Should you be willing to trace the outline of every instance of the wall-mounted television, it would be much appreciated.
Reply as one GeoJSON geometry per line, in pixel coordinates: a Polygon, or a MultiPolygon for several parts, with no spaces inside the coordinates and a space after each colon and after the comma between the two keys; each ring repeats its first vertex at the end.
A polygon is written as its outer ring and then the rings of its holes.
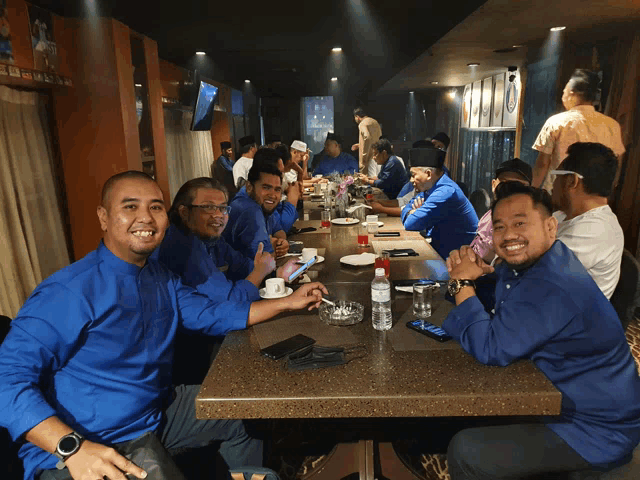
{"type": "Polygon", "coordinates": [[[200,81],[197,99],[195,105],[193,112],[193,117],[191,126],[191,130],[196,131],[206,131],[211,130],[214,109],[214,105],[217,104],[218,92],[219,88],[202,81],[200,81]]]}

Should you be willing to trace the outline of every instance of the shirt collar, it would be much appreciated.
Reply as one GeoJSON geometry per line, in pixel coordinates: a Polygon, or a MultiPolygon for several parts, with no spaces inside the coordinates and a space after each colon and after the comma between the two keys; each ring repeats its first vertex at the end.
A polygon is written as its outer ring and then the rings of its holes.
{"type": "Polygon", "coordinates": [[[577,105],[573,107],[569,110],[580,110],[591,111],[595,111],[595,107],[592,105],[577,105]]]}
{"type": "Polygon", "coordinates": [[[104,243],[102,239],[98,248],[98,255],[101,260],[114,270],[118,272],[130,275],[138,275],[143,268],[125,261],[113,254],[104,243]]]}
{"type": "Polygon", "coordinates": [[[515,270],[508,267],[503,263],[498,266],[503,277],[517,277],[519,278],[524,276],[529,272],[540,270],[549,270],[554,268],[552,264],[554,256],[562,255],[562,245],[559,240],[555,240],[551,247],[534,263],[528,267],[520,270],[515,270]]]}

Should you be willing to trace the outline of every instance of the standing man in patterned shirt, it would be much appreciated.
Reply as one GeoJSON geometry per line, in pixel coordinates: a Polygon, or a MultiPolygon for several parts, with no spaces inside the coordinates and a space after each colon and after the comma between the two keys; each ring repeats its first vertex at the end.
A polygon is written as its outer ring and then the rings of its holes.
{"type": "Polygon", "coordinates": [[[353,112],[355,121],[358,125],[359,133],[359,143],[352,146],[352,151],[359,150],[359,172],[365,174],[369,177],[376,177],[379,170],[378,166],[373,159],[373,152],[371,151],[373,144],[379,140],[382,134],[380,125],[376,120],[366,115],[364,108],[358,107],[353,112]]]}

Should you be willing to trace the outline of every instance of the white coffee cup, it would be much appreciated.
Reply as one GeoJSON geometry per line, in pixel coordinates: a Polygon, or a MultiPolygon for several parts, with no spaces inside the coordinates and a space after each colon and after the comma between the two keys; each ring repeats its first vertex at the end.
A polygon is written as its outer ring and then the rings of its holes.
{"type": "Polygon", "coordinates": [[[303,248],[301,254],[301,258],[303,262],[306,262],[310,260],[315,256],[317,256],[317,248],[303,248]]]}
{"type": "Polygon", "coordinates": [[[378,232],[378,215],[367,215],[366,218],[367,227],[368,233],[372,233],[374,234],[378,232]]]}
{"type": "Polygon", "coordinates": [[[282,278],[270,278],[265,281],[266,293],[269,295],[279,295],[285,293],[285,280],[282,278]]]}

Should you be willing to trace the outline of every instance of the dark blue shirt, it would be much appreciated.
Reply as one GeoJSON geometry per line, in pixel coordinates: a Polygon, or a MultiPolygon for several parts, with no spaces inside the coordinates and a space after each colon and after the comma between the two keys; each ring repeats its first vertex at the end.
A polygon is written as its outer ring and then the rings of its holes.
{"type": "Polygon", "coordinates": [[[401,214],[401,219],[406,230],[415,231],[426,231],[427,236],[432,238],[431,245],[443,259],[447,258],[451,250],[458,249],[464,245],[469,245],[475,237],[478,221],[477,215],[471,204],[457,184],[446,175],[442,175],[431,189],[417,194],[414,199],[420,197],[424,199],[423,205],[413,213],[408,213],[412,210],[413,200],[404,207],[401,214]]]}
{"type": "Polygon", "coordinates": [[[314,175],[319,175],[328,176],[335,172],[340,174],[349,173],[353,173],[358,171],[358,163],[354,156],[344,152],[342,152],[336,157],[332,157],[326,153],[317,163],[314,163],[314,175]]]}
{"type": "Polygon", "coordinates": [[[496,300],[493,314],[487,313],[475,295],[451,310],[442,327],[480,362],[489,365],[507,365],[519,359],[531,359],[562,394],[562,413],[560,417],[548,417],[545,423],[587,461],[598,466],[614,463],[629,454],[640,441],[640,379],[620,322],[614,309],[575,255],[559,240],[530,268],[517,272],[504,266],[497,266],[496,300]]]}
{"type": "Polygon", "coordinates": [[[223,155],[221,155],[217,160],[222,167],[226,170],[230,172],[232,172],[234,163],[232,160],[223,155]]]}
{"type": "Polygon", "coordinates": [[[287,201],[281,201],[272,214],[269,222],[270,228],[270,235],[278,231],[283,230],[285,233],[289,231],[299,216],[296,206],[287,201]]]}
{"type": "Polygon", "coordinates": [[[398,194],[397,197],[398,198],[402,197],[406,195],[410,192],[414,190],[414,188],[413,184],[409,181],[407,181],[398,194]]]}
{"type": "Polygon", "coordinates": [[[398,195],[409,179],[407,172],[402,162],[394,155],[391,155],[382,167],[373,185],[383,191],[389,199],[395,199],[398,195]]]}
{"type": "MultiPolygon", "coordinates": [[[[163,265],[151,259],[142,268],[119,259],[101,243],[98,249],[46,279],[36,288],[12,322],[10,331],[0,347],[0,426],[7,428],[15,441],[44,420],[54,415],[91,441],[106,444],[128,441],[159,427],[171,385],[175,333],[179,326],[211,335],[225,335],[228,331],[246,328],[251,303],[247,302],[215,303],[186,285],[163,265]]],[[[37,468],[54,469],[58,458],[31,443],[24,443],[18,452],[25,465],[25,479],[33,479],[37,468]]]]}
{"type": "Polygon", "coordinates": [[[211,300],[220,302],[228,300],[243,301],[252,301],[260,299],[258,288],[245,279],[253,269],[253,261],[232,249],[223,238],[219,238],[215,241],[206,243],[192,233],[185,233],[172,224],[167,230],[161,246],[151,255],[167,266],[170,270],[181,278],[184,284],[197,289],[201,293],[207,295],[211,300]]]}

